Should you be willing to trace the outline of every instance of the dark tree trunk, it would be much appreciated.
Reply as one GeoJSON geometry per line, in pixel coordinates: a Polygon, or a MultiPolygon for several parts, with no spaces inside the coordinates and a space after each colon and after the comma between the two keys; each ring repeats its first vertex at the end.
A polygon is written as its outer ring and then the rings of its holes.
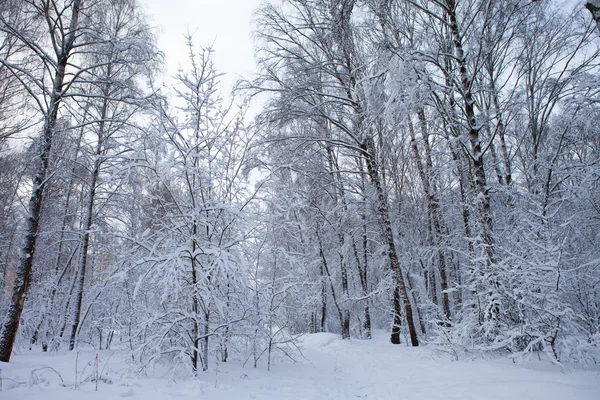
{"type": "Polygon", "coordinates": [[[26,223],[27,224],[25,242],[15,276],[14,284],[7,313],[0,334],[0,361],[9,362],[20,321],[20,320],[30,283],[30,279],[37,238],[40,213],[43,196],[43,185],[46,175],[54,125],[56,118],[56,113],[54,121],[47,120],[44,131],[41,157],[41,164],[34,178],[32,194],[29,203],[29,214],[26,223]]]}
{"type": "Polygon", "coordinates": [[[418,338],[414,323],[412,306],[409,299],[396,250],[391,222],[389,212],[388,202],[384,192],[383,185],[379,176],[377,164],[373,155],[373,146],[372,139],[369,137],[364,141],[362,146],[364,150],[368,173],[371,181],[375,187],[378,199],[378,209],[384,231],[385,239],[387,246],[390,267],[394,274],[397,281],[408,327],[412,346],[418,346],[418,338]]]}
{"type": "MultiPolygon", "coordinates": [[[[362,291],[365,303],[364,310],[364,316],[365,320],[363,324],[365,331],[363,336],[367,339],[371,339],[371,326],[369,306],[368,287],[367,275],[366,266],[366,258],[364,258],[362,263],[358,254],[358,250],[354,238],[352,238],[352,246],[353,252],[357,266],[362,291]],[[364,261],[365,265],[362,265],[364,261]]],[[[366,246],[366,238],[367,237],[363,236],[363,246],[366,246]]],[[[364,224],[362,229],[365,229],[364,224]]],[[[366,235],[365,231],[362,232],[366,235]]]]}
{"type": "Polygon", "coordinates": [[[84,231],[77,269],[78,271],[75,289],[75,308],[69,339],[69,350],[74,350],[76,338],[80,322],[86,271],[87,267],[87,258],[90,239],[90,231],[92,227],[93,217],[93,203],[94,203],[96,180],[98,175],[97,166],[95,166],[92,179],[90,191],[86,206],[86,214],[83,227],[84,231]]]}
{"type": "MultiPolygon", "coordinates": [[[[108,89],[105,89],[104,98],[101,110],[98,134],[98,139],[91,178],[86,206],[86,213],[83,228],[83,239],[77,267],[78,273],[75,296],[75,308],[73,320],[71,328],[69,344],[69,350],[73,350],[75,346],[76,338],[79,327],[87,265],[88,250],[90,241],[91,231],[93,224],[93,215],[97,184],[104,153],[105,127],[105,121],[107,117],[108,103],[108,89]]],[[[110,77],[110,64],[109,69],[108,77],[110,77]]]]}
{"type": "Polygon", "coordinates": [[[396,285],[394,290],[393,297],[393,322],[390,340],[392,344],[400,344],[401,320],[400,290],[398,285],[396,285]]]}
{"type": "Polygon", "coordinates": [[[210,310],[207,309],[204,316],[205,317],[202,341],[202,368],[204,372],[208,370],[209,341],[210,323],[210,310]]]}
{"type": "Polygon", "coordinates": [[[321,314],[320,323],[320,332],[326,332],[327,330],[326,324],[327,316],[327,293],[326,276],[323,264],[322,263],[320,268],[321,278],[321,311],[320,316],[321,314]]]}
{"type": "MultiPolygon", "coordinates": [[[[191,360],[192,358],[192,365],[194,373],[196,373],[198,369],[199,353],[200,339],[199,341],[200,327],[199,319],[200,303],[199,295],[197,291],[198,278],[197,273],[195,256],[197,248],[197,243],[194,238],[192,241],[192,256],[191,261],[192,283],[192,310],[194,314],[192,334],[192,344],[193,346],[191,360]]],[[[196,220],[194,220],[192,229],[193,237],[195,238],[198,232],[198,224],[196,220]]]]}

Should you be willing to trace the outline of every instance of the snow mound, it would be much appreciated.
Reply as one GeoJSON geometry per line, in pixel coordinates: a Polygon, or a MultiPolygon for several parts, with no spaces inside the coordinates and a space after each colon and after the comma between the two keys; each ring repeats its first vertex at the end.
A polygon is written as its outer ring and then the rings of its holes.
{"type": "Polygon", "coordinates": [[[335,334],[329,333],[318,333],[314,334],[304,335],[301,340],[302,346],[306,348],[315,348],[327,346],[335,341],[340,340],[340,336],[335,334]]]}

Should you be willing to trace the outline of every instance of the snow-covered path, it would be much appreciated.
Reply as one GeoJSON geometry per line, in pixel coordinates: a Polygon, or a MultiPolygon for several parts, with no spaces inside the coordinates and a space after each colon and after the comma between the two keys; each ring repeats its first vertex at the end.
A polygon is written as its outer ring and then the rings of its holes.
{"type": "MultiPolygon", "coordinates": [[[[239,400],[246,399],[272,400],[325,399],[395,399],[458,399],[463,400],[478,399],[533,399],[600,400],[600,369],[592,371],[567,370],[539,361],[516,365],[505,359],[470,361],[452,361],[442,355],[436,355],[426,348],[410,348],[403,345],[395,346],[388,343],[385,335],[381,334],[372,341],[351,340],[343,341],[331,334],[307,335],[303,341],[304,358],[297,363],[278,362],[270,373],[264,369],[243,368],[237,363],[220,364],[218,368],[195,379],[178,379],[172,376],[160,378],[120,378],[115,354],[109,362],[112,383],[100,383],[96,393],[94,382],[83,383],[75,390],[72,385],[75,380],[75,360],[73,354],[53,355],[30,353],[15,356],[10,364],[0,363],[4,380],[3,390],[0,394],[2,400],[40,400],[111,399],[128,398],[144,400],[173,399],[239,400]],[[43,365],[51,366],[57,373],[48,369],[38,370],[43,365]],[[60,386],[59,373],[67,387],[60,386]]],[[[81,352],[78,361],[79,380],[92,370],[93,352],[81,352]]],[[[103,352],[100,359],[108,359],[109,355],[103,352]]]]}
{"type": "MultiPolygon", "coordinates": [[[[390,399],[554,399],[600,399],[600,371],[562,371],[554,365],[538,362],[516,365],[508,360],[454,362],[443,356],[436,356],[426,349],[416,349],[403,346],[392,346],[380,337],[375,342],[355,341],[351,343],[335,340],[320,346],[311,345],[305,353],[319,371],[314,381],[324,388],[331,387],[339,394],[324,398],[336,399],[363,398],[390,399]]],[[[314,336],[306,340],[310,342],[316,340],[314,336]]]]}

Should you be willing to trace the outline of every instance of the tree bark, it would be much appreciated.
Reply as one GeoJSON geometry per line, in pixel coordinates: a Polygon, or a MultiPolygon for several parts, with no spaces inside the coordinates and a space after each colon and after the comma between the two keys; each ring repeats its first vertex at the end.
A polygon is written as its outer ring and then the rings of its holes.
{"type": "Polygon", "coordinates": [[[397,283],[393,293],[393,321],[390,340],[392,344],[400,344],[401,319],[400,291],[397,283]]]}
{"type": "Polygon", "coordinates": [[[321,305],[320,332],[327,332],[327,327],[326,323],[327,319],[327,294],[326,277],[324,267],[322,263],[320,267],[321,287],[321,305]]]}

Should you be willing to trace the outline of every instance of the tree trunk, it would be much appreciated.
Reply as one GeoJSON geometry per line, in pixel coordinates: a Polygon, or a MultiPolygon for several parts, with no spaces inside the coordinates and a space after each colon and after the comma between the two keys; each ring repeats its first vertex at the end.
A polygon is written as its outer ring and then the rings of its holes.
{"type": "MultiPolygon", "coordinates": [[[[362,292],[364,299],[365,303],[364,310],[364,316],[365,320],[363,324],[363,327],[365,330],[363,337],[370,340],[372,336],[371,331],[371,325],[369,307],[368,285],[367,278],[366,264],[363,266],[358,254],[358,250],[354,238],[352,238],[352,244],[353,252],[357,266],[362,292]]],[[[366,232],[364,229],[363,234],[363,246],[366,246],[365,241],[366,243],[366,232]]],[[[367,228],[363,224],[363,229],[367,228]]],[[[362,260],[366,263],[366,258],[362,260]]]]}
{"type": "MultiPolygon", "coordinates": [[[[98,138],[91,178],[89,185],[89,191],[86,206],[86,211],[83,228],[83,239],[77,267],[78,275],[75,296],[75,308],[69,343],[69,350],[74,350],[76,338],[79,327],[85,280],[85,276],[87,268],[87,261],[90,238],[90,232],[93,226],[93,214],[97,183],[101,165],[103,161],[105,134],[105,123],[107,117],[108,103],[108,94],[106,89],[101,111],[98,134],[98,138]]],[[[110,64],[109,69],[108,77],[110,77],[110,64]]]]}
{"type": "Polygon", "coordinates": [[[371,181],[375,187],[378,199],[378,209],[384,231],[385,239],[387,246],[390,267],[394,274],[398,284],[408,326],[412,346],[418,346],[418,338],[413,319],[413,312],[406,288],[395,246],[393,232],[389,214],[388,201],[384,193],[383,186],[379,176],[376,162],[373,153],[373,147],[372,138],[367,137],[362,145],[365,155],[368,173],[371,181]]]}
{"type": "Polygon", "coordinates": [[[209,335],[210,327],[209,323],[210,319],[210,310],[207,309],[205,313],[205,317],[203,333],[202,344],[202,368],[204,372],[208,370],[209,340],[209,335]]]}
{"type": "Polygon", "coordinates": [[[456,60],[459,68],[460,86],[459,90],[462,94],[465,114],[467,118],[467,127],[474,173],[474,185],[477,192],[477,215],[480,228],[480,239],[483,247],[484,261],[484,271],[488,278],[487,302],[485,318],[495,324],[499,313],[499,304],[495,294],[497,283],[494,277],[495,249],[492,233],[493,228],[490,206],[489,189],[487,185],[483,159],[483,154],[480,133],[481,127],[478,123],[474,106],[475,100],[472,91],[472,81],[469,74],[456,14],[456,0],[445,0],[448,7],[448,14],[456,55],[456,60]]]}
{"type": "MultiPolygon", "coordinates": [[[[365,296],[364,317],[364,321],[365,339],[372,339],[371,316],[369,307],[370,301],[369,295],[368,280],[368,237],[366,216],[367,210],[367,200],[365,195],[362,202],[363,213],[361,213],[362,227],[362,266],[357,254],[357,264],[360,268],[359,275],[364,298],[365,296]]],[[[361,174],[361,189],[363,193],[366,193],[366,188],[364,171],[362,158],[359,158],[358,161],[361,174]]]]}
{"type": "Polygon", "coordinates": [[[501,110],[499,96],[496,88],[495,79],[492,71],[490,70],[491,94],[496,115],[497,124],[496,127],[496,134],[499,138],[500,142],[500,147],[504,172],[504,184],[508,186],[512,183],[512,169],[505,138],[505,130],[506,132],[504,121],[501,110]]]}
{"type": "Polygon", "coordinates": [[[76,338],[79,326],[82,306],[85,277],[87,266],[87,258],[90,239],[90,232],[93,222],[93,207],[96,190],[96,184],[99,166],[99,161],[95,161],[94,170],[92,174],[92,179],[90,183],[90,190],[86,205],[86,211],[83,228],[83,238],[80,251],[77,269],[78,273],[75,289],[75,307],[69,340],[69,350],[74,350],[76,338]]]}
{"type": "Polygon", "coordinates": [[[200,306],[199,295],[197,289],[198,280],[196,266],[196,253],[197,247],[196,236],[198,232],[198,224],[196,220],[194,220],[192,230],[193,235],[192,246],[191,264],[192,280],[192,310],[194,314],[193,316],[192,343],[193,348],[192,351],[192,365],[194,373],[196,374],[198,368],[200,340],[199,339],[200,329],[199,318],[200,306]]]}
{"type": "Polygon", "coordinates": [[[321,283],[321,305],[320,332],[326,332],[327,330],[326,319],[327,321],[327,292],[326,277],[323,264],[322,263],[320,267],[321,283]]]}
{"type": "Polygon", "coordinates": [[[398,284],[396,284],[393,294],[393,322],[390,340],[392,344],[400,344],[401,322],[401,315],[400,294],[400,290],[398,284]]]}

